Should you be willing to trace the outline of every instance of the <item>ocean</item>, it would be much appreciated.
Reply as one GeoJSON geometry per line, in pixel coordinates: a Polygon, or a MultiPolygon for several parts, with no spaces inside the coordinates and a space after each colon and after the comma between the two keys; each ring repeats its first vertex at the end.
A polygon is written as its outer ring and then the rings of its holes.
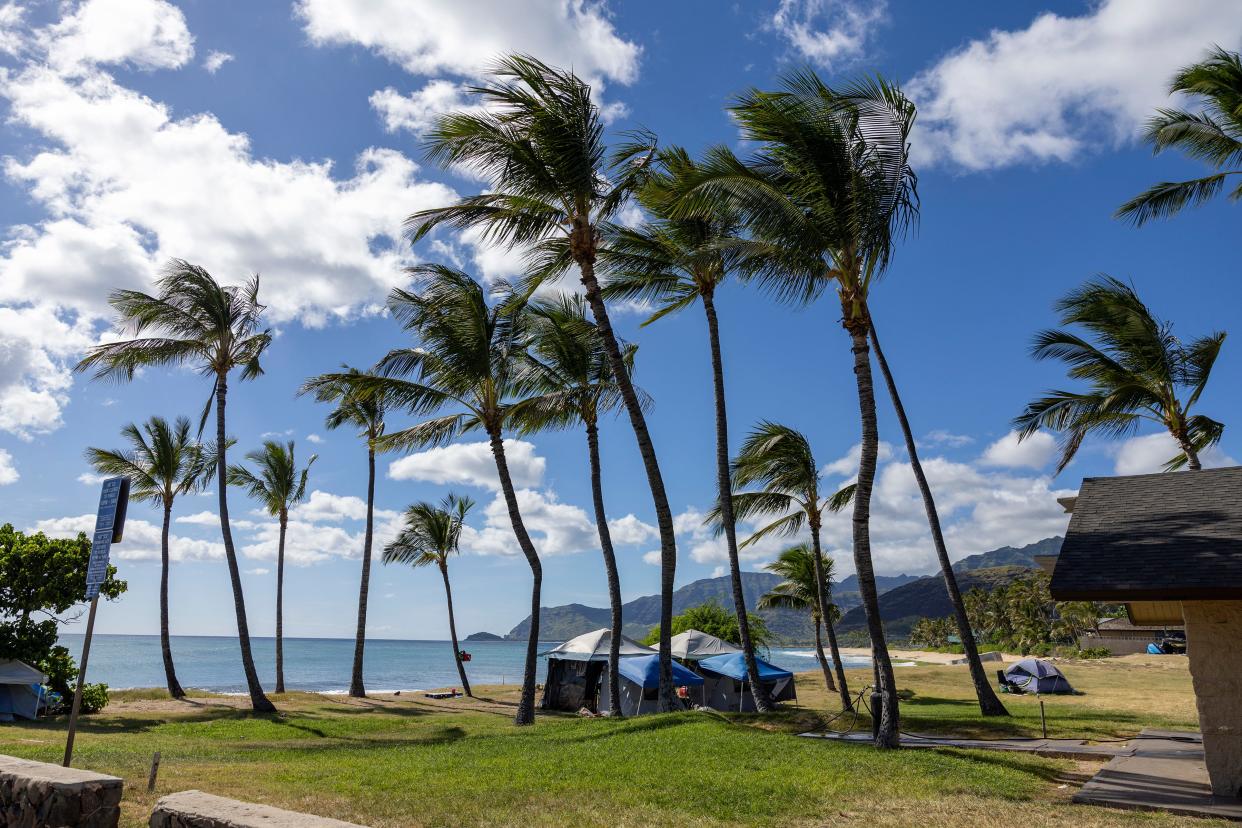
{"type": "MultiPolygon", "coordinates": [[[[454,687],[460,683],[448,641],[368,639],[366,646],[364,681],[369,692],[384,692],[454,687]]],[[[96,634],[93,639],[87,682],[102,682],[115,689],[165,686],[158,636],[96,634]]],[[[246,691],[236,637],[172,636],[171,645],[178,677],[183,687],[226,693],[246,691]]],[[[287,689],[331,693],[347,691],[354,649],[353,639],[284,638],[285,681],[287,689]]],[[[462,642],[473,658],[465,665],[472,684],[507,684],[520,683],[525,651],[524,641],[462,642]]],[[[766,660],[791,671],[817,670],[813,649],[772,649],[766,660]]],[[[274,685],[275,639],[267,637],[254,637],[251,644],[264,688],[274,685]]],[[[82,634],[64,634],[59,641],[80,661],[82,634]]],[[[869,659],[844,657],[846,668],[870,666],[869,659]]],[[[545,672],[545,659],[540,658],[540,682],[545,672]]],[[[541,648],[543,652],[560,642],[546,642],[541,648]]]]}

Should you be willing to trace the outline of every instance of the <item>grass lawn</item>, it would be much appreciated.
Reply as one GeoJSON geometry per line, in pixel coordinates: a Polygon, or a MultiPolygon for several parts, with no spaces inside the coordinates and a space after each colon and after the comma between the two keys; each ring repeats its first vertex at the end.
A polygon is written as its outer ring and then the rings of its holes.
{"type": "MultiPolygon", "coordinates": [[[[174,703],[151,691],[117,692],[109,709],[86,720],[78,737],[74,764],[126,778],[123,825],[142,826],[158,795],[188,788],[379,826],[502,825],[604,826],[673,825],[989,825],[1021,819],[1025,824],[1123,825],[1142,824],[1207,826],[1211,822],[1071,806],[1067,798],[1099,765],[980,751],[879,751],[800,738],[794,735],[835,713],[815,673],[798,677],[802,707],[760,718],[691,713],[613,721],[542,715],[534,728],[512,727],[514,688],[479,688],[482,700],[433,701],[411,695],[364,700],[296,693],[275,698],[282,713],[258,718],[236,708],[237,700],[203,695],[174,703]],[[146,794],[146,775],[153,751],[163,754],[157,792],[146,794]]],[[[1064,671],[1085,696],[1047,699],[1050,735],[1108,738],[1130,736],[1146,725],[1194,729],[1195,717],[1189,679],[1182,658],[1155,667],[1133,658],[1067,665],[1064,671]]],[[[1005,697],[1015,717],[1003,723],[984,722],[977,716],[964,667],[899,667],[899,686],[916,694],[903,707],[904,729],[972,734],[1039,734],[1038,706],[1033,699],[1005,697]]],[[[62,756],[64,720],[0,726],[0,752],[54,762],[62,756]]],[[[853,670],[850,678],[861,687],[869,673],[853,670]]]]}

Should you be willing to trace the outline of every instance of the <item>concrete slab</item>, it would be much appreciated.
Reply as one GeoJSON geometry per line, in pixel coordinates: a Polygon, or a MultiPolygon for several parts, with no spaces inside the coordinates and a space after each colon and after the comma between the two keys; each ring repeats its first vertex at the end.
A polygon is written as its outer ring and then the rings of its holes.
{"type": "MultiPolygon", "coordinates": [[[[990,750],[1026,753],[1052,758],[1071,758],[1075,759],[1108,758],[1132,753],[1134,749],[1125,743],[1085,744],[1084,740],[1063,739],[1002,739],[976,740],[921,734],[903,734],[901,744],[902,748],[917,749],[949,748],[990,750]]],[[[871,743],[871,734],[862,732],[842,733],[830,732],[826,733],[808,732],[798,735],[809,738],[819,738],[861,744],[871,743]]]]}

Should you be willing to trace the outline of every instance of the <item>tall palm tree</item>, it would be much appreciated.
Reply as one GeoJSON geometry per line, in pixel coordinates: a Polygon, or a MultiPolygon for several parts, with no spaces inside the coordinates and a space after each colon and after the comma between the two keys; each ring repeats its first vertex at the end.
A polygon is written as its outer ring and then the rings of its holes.
{"type": "MultiPolygon", "coordinates": [[[[609,691],[612,715],[621,715],[619,663],[619,654],[622,632],[622,601],[615,553],[608,525],[602,486],[602,474],[599,450],[599,418],[622,407],[621,393],[596,325],[588,320],[585,300],[576,294],[531,305],[531,352],[546,370],[540,396],[530,398],[515,406],[512,413],[515,424],[524,432],[583,425],[586,434],[595,517],[606,573],[610,604],[609,691]]],[[[626,372],[631,374],[637,346],[622,343],[626,372]]],[[[649,397],[636,386],[635,391],[644,405],[649,404],[649,397]]]]}
{"type": "Polygon", "coordinates": [[[810,70],[785,75],[777,92],[750,90],[730,109],[745,138],[759,147],[745,163],[726,148],[712,149],[701,166],[699,180],[675,208],[681,216],[702,212],[711,202],[725,197],[742,211],[751,239],[740,248],[743,269],[782,299],[809,303],[831,287],[836,291],[852,353],[861,424],[859,471],[853,505],[853,541],[855,565],[882,698],[876,747],[896,747],[899,743],[899,704],[880,614],[870,547],[870,505],[878,454],[878,432],[869,346],[870,313],[868,303],[871,287],[887,270],[897,241],[918,218],[917,179],[909,162],[909,139],[916,113],[913,103],[894,85],[879,78],[858,81],[842,89],[831,89],[810,70]]]}
{"type": "MultiPolygon", "coordinates": [[[[821,495],[819,469],[805,435],[787,426],[765,421],[760,423],[747,437],[732,466],[734,484],[739,487],[760,486],[758,491],[735,491],[732,497],[738,520],[776,517],[752,534],[741,546],[748,546],[768,535],[795,535],[805,527],[810,531],[813,577],[819,616],[823,620],[828,634],[833,662],[836,666],[839,690],[844,710],[852,707],[835,633],[826,585],[829,581],[821,544],[821,530],[824,511],[838,511],[843,504],[821,495]]],[[[718,505],[709,519],[718,520],[718,505]]]]}
{"type": "Polygon", "coordinates": [[[355,427],[367,446],[368,473],[365,527],[354,651],[349,692],[352,697],[362,698],[366,696],[363,674],[370,573],[372,560],[376,464],[376,442],[385,432],[385,414],[388,402],[382,394],[369,394],[360,392],[352,378],[366,373],[343,365],[345,380],[321,383],[318,377],[308,380],[298,394],[313,391],[318,402],[334,402],[336,406],[325,419],[325,426],[331,430],[347,425],[355,427]]]}
{"type": "Polygon", "coordinates": [[[261,449],[249,452],[244,457],[258,469],[253,471],[243,465],[233,465],[228,468],[228,483],[242,488],[250,497],[259,501],[271,516],[277,517],[279,526],[277,573],[275,657],[276,663],[276,693],[285,693],[283,665],[283,586],[286,535],[290,508],[304,500],[310,468],[318,457],[312,454],[304,467],[298,471],[293,440],[285,444],[267,439],[261,449]]]}
{"type": "Polygon", "coordinates": [[[476,111],[454,113],[439,117],[427,140],[427,157],[443,165],[463,165],[487,181],[487,192],[463,199],[454,205],[415,212],[406,221],[415,242],[441,223],[458,229],[477,228],[486,241],[530,248],[531,268],[521,292],[528,297],[545,279],[556,278],[576,265],[632,425],[652,495],[661,548],[661,633],[659,650],[660,710],[674,710],[678,706],[672,681],[670,644],[676,555],[675,529],[661,472],[641,402],[625,371],[623,351],[612,326],[595,271],[601,227],[622,209],[645,177],[654,149],[654,137],[639,133],[608,160],[599,110],[591,100],[590,87],[572,72],[556,69],[528,56],[510,56],[499,61],[492,70],[492,79],[467,90],[482,106],[476,111]]]}
{"type": "Polygon", "coordinates": [[[214,473],[213,454],[192,437],[190,420],[179,416],[171,426],[163,417],[152,417],[140,427],[131,422],[120,430],[129,448],[109,450],[91,447],[86,450],[86,458],[95,470],[103,475],[128,477],[130,481],[130,498],[162,506],[160,605],[160,641],[168,691],[173,698],[183,698],[185,693],[176,676],[170,642],[168,593],[170,557],[169,540],[172,507],[177,496],[200,490],[209,484],[214,473]]]}
{"type": "Polygon", "coordinates": [[[839,615],[838,609],[829,599],[834,562],[829,558],[817,563],[813,548],[802,542],[781,552],[776,560],[766,565],[765,569],[785,579],[760,598],[757,606],[761,609],[786,609],[810,613],[813,622],[816,654],[829,692],[837,691],[828,660],[823,649],[821,629],[826,623],[830,626],[839,615]],[[829,616],[824,618],[819,599],[820,594],[825,595],[829,616]],[[817,570],[823,580],[817,582],[817,570]]]}
{"type": "Polygon", "coordinates": [[[1171,434],[1181,451],[1166,463],[1166,469],[1201,469],[1200,453],[1221,440],[1225,424],[1191,411],[1203,393],[1226,334],[1218,332],[1184,343],[1174,335],[1170,324],[1159,319],[1143,303],[1132,286],[1104,275],[1067,294],[1056,304],[1062,326],[1080,325],[1094,342],[1069,330],[1046,330],[1037,335],[1031,353],[1037,360],[1057,359],[1067,363],[1069,377],[1089,383],[1086,391],[1052,391],[1030,403],[1014,421],[1021,441],[1043,428],[1061,433],[1061,456],[1056,470],[1058,474],[1070,463],[1084,439],[1091,433],[1117,438],[1133,434],[1144,421],[1157,423],[1171,434]]]}
{"type": "MultiPolygon", "coordinates": [[[[1195,96],[1204,102],[1204,110],[1197,113],[1177,108],[1159,109],[1157,115],[1148,122],[1145,136],[1157,155],[1168,148],[1177,148],[1192,158],[1206,162],[1217,171],[1208,176],[1187,181],[1159,183],[1122,205],[1115,215],[1140,226],[1153,219],[1171,217],[1186,207],[1202,204],[1219,194],[1229,177],[1242,175],[1242,56],[1215,46],[1204,60],[1180,70],[1171,81],[1168,93],[1195,96]]],[[[1242,182],[1227,194],[1231,202],[1242,198],[1242,182]]]]}
{"type": "Polygon", "coordinates": [[[475,503],[471,499],[450,493],[437,505],[426,502],[415,503],[406,510],[404,517],[404,527],[395,539],[384,547],[383,563],[404,563],[416,568],[434,564],[441,573],[445,590],[451,639],[455,661],[465,695],[473,697],[462,659],[457,635],[448,567],[449,556],[459,551],[459,539],[466,515],[475,503]]]}
{"type": "Polygon", "coordinates": [[[228,514],[226,409],[229,373],[239,368],[242,381],[261,376],[260,356],[272,341],[270,330],[259,327],[264,306],[258,302],[259,280],[257,274],[242,286],[222,286],[203,268],[175,258],[166,265],[155,283],[156,296],[133,290],[114,291],[108,300],[118,314],[120,323],[134,337],[92,347],[74,370],[93,372],[93,379],[132,380],[134,372],[139,367],[192,365],[212,380],[212,391],[203,410],[199,430],[204,427],[214,401],[216,418],[215,461],[221,531],[231,582],[242,662],[253,711],[274,713],[275,707],[265,696],[254,665],[239,567],[228,514]]]}
{"type": "Polygon", "coordinates": [[[877,361],[889,392],[905,442],[910,464],[923,501],[931,535],[948,596],[953,607],[955,621],[981,712],[985,716],[1005,716],[1009,713],[994,691],[981,662],[975,638],[947,550],[934,497],[919,457],[916,442],[894,378],[880,345],[873,320],[870,329],[870,337],[877,361]]]}
{"type": "Polygon", "coordinates": [[[739,636],[758,711],[765,712],[772,708],[764,685],[759,679],[741,577],[733,506],[723,361],[715,299],[716,291],[730,274],[733,261],[730,244],[736,240],[741,228],[740,216],[725,199],[712,202],[708,212],[680,218],[670,217],[670,209],[699,171],[683,148],[671,148],[660,153],[658,166],[640,191],[639,200],[653,219],[637,229],[610,227],[599,255],[606,275],[603,297],[655,302],[657,308],[645,325],[700,301],[706,317],[714,389],[718,502],[729,563],[733,601],[739,624],[739,636]]]}
{"type": "Polygon", "coordinates": [[[502,433],[510,426],[512,406],[535,387],[539,379],[526,350],[529,316],[524,303],[502,294],[498,304],[489,304],[483,287],[467,274],[449,267],[427,264],[409,269],[419,282],[417,292],[395,289],[387,300],[390,313],[420,341],[420,347],[393,349],[376,365],[376,375],[327,374],[306,383],[312,393],[327,384],[349,380],[362,395],[384,394],[391,409],[400,408],[416,416],[432,415],[447,407],[454,409],[402,430],[386,434],[375,442],[380,450],[410,449],[447,444],[463,433],[481,429],[487,435],[516,539],[532,571],[531,627],[525,659],[523,688],[515,718],[516,725],[533,724],[542,569],[538,553],[525,527],[506,458],[502,433]]]}

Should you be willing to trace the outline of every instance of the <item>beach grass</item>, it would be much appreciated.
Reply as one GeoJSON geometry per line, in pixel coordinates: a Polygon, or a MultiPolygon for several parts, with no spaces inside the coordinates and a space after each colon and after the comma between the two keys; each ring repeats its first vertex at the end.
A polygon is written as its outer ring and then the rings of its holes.
{"type": "MultiPolygon", "coordinates": [[[[203,695],[177,703],[145,690],[117,692],[109,709],[86,720],[78,738],[75,764],[125,778],[124,826],[143,826],[158,795],[191,788],[375,826],[518,825],[580,826],[907,824],[989,825],[1014,818],[1081,825],[1209,824],[1161,815],[1138,815],[1069,805],[1068,797],[1099,765],[983,751],[876,751],[868,747],[799,738],[794,733],[835,713],[816,673],[799,676],[800,707],[760,718],[697,712],[614,721],[543,715],[532,728],[513,727],[514,687],[479,688],[480,699],[432,701],[416,694],[365,700],[297,693],[274,697],[282,713],[255,717],[242,710],[243,699],[203,695]],[[162,758],[156,793],[145,792],[151,754],[158,749],[162,758]]],[[[1186,670],[1112,660],[1064,668],[1087,695],[1053,700],[1052,734],[1124,738],[1148,724],[1194,729],[1193,699],[1186,670]],[[1142,678],[1146,693],[1132,686],[1142,678]]],[[[1029,698],[1005,698],[1016,715],[1005,723],[982,722],[975,712],[964,668],[921,666],[898,671],[899,686],[915,693],[905,706],[905,729],[975,733],[1039,733],[1038,706],[1029,698]]],[[[0,752],[57,762],[63,748],[63,720],[0,727],[0,752]]],[[[851,670],[851,678],[860,688],[869,673],[851,670]]],[[[842,728],[851,716],[833,721],[842,728]]]]}

